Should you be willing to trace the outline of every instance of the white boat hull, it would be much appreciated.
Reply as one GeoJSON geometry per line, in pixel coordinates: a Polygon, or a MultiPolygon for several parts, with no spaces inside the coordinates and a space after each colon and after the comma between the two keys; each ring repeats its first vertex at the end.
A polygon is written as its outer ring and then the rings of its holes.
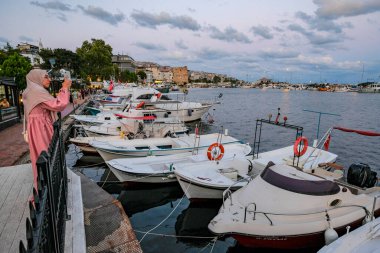
{"type": "MultiPolygon", "coordinates": [[[[190,180],[180,176],[176,174],[177,179],[180,185],[188,199],[191,201],[207,200],[214,199],[214,200],[218,199],[222,199],[223,195],[224,190],[225,191],[227,187],[212,187],[198,184],[190,181],[190,180]]],[[[234,187],[236,188],[230,189],[233,190],[237,190],[238,188],[234,187]]],[[[241,185],[239,188],[242,187],[241,185]]]]}
{"type": "Polygon", "coordinates": [[[167,184],[168,183],[176,182],[177,180],[173,173],[152,174],[137,174],[127,173],[123,171],[121,171],[109,165],[108,165],[111,170],[119,180],[119,181],[124,182],[148,183],[160,184],[163,183],[167,184]]]}

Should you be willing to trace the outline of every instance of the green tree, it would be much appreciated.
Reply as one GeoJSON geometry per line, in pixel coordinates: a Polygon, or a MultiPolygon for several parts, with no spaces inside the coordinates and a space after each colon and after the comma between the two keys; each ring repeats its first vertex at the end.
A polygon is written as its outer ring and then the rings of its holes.
{"type": "Polygon", "coordinates": [[[136,74],[132,72],[130,72],[127,70],[120,72],[120,80],[123,82],[136,82],[137,80],[138,79],[136,74]]]}
{"type": "Polygon", "coordinates": [[[3,76],[15,77],[15,81],[18,86],[20,90],[24,90],[26,87],[26,74],[32,69],[32,65],[30,64],[29,60],[19,54],[19,53],[15,52],[7,58],[2,64],[1,66],[0,75],[3,76]]]}
{"type": "Polygon", "coordinates": [[[44,62],[44,63],[41,64],[41,68],[46,69],[50,69],[51,65],[49,61],[52,57],[55,60],[54,67],[55,70],[63,69],[70,70],[73,77],[74,76],[78,76],[80,73],[80,60],[79,56],[75,53],[69,50],[63,49],[41,49],[39,53],[39,54],[42,58],[44,62]]]}
{"type": "Polygon", "coordinates": [[[221,78],[219,76],[215,75],[213,78],[213,83],[220,83],[221,82],[221,78]]]}
{"type": "Polygon", "coordinates": [[[145,80],[147,77],[146,73],[143,71],[141,70],[137,72],[137,76],[142,80],[145,80]]]}
{"type": "Polygon", "coordinates": [[[103,40],[99,39],[91,39],[91,42],[87,41],[87,40],[82,43],[82,47],[76,49],[76,53],[77,53],[81,61],[81,69],[82,75],[90,78],[93,80],[99,77],[103,79],[106,78],[114,74],[114,69],[112,63],[112,47],[104,42],[103,40]]]}
{"type": "Polygon", "coordinates": [[[0,65],[11,55],[13,55],[15,53],[19,53],[19,51],[18,49],[14,49],[7,41],[7,44],[2,48],[4,49],[0,49],[0,65]]]}

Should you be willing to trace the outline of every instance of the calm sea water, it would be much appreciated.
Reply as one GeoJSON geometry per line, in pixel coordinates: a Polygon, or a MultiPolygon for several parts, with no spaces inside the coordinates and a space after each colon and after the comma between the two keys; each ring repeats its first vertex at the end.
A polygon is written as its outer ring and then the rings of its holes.
{"type": "MultiPolygon", "coordinates": [[[[288,117],[287,123],[304,127],[303,135],[309,139],[309,144],[317,137],[318,120],[319,114],[303,111],[308,110],[337,114],[341,116],[321,115],[319,138],[331,127],[335,126],[380,132],[380,94],[337,93],[310,91],[292,91],[286,92],[270,89],[265,90],[255,89],[191,89],[186,98],[187,101],[212,101],[222,92],[221,104],[216,104],[209,112],[215,122],[209,125],[207,119],[189,125],[193,130],[196,124],[200,125],[203,133],[219,132],[228,129],[229,134],[248,143],[253,144],[256,124],[256,119],[263,118],[267,119],[269,114],[273,115],[272,120],[276,117],[279,107],[282,121],[284,116],[288,117]]],[[[67,157],[69,166],[75,167],[87,176],[100,184],[109,192],[121,201],[139,240],[143,239],[140,244],[145,253],[155,252],[274,252],[263,249],[254,251],[242,248],[231,238],[213,241],[207,227],[210,220],[217,214],[220,203],[206,203],[190,204],[177,184],[160,187],[127,187],[116,183],[117,179],[108,170],[105,165],[97,165],[102,162],[100,157],[86,157],[76,151],[74,146],[70,146],[67,157]],[[144,236],[144,232],[151,230],[151,234],[144,236]],[[103,184],[106,179],[112,183],[103,184]]],[[[380,172],[380,137],[369,137],[333,130],[329,151],[338,154],[338,163],[348,168],[350,164],[360,162],[369,164],[371,168],[380,172]]],[[[296,132],[291,129],[287,129],[264,124],[262,130],[260,151],[266,151],[294,144],[296,132]]]]}

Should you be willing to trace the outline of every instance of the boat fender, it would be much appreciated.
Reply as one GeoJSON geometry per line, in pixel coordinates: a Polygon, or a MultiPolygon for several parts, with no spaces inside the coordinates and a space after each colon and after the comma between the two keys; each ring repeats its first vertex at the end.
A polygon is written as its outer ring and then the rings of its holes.
{"type": "Polygon", "coordinates": [[[298,157],[299,157],[305,154],[307,150],[308,145],[308,141],[306,137],[302,136],[301,136],[296,139],[296,140],[293,147],[294,155],[298,157]],[[302,150],[300,150],[300,147],[301,141],[303,146],[302,150]]]}
{"type": "Polygon", "coordinates": [[[207,156],[209,160],[221,160],[224,155],[224,148],[222,144],[220,143],[214,143],[210,145],[207,151],[207,156]]]}
{"type": "Polygon", "coordinates": [[[192,116],[192,109],[188,109],[188,116],[192,116]]]}
{"type": "Polygon", "coordinates": [[[325,240],[325,244],[328,245],[334,241],[339,237],[336,231],[331,227],[330,227],[326,230],[325,231],[324,236],[325,240]]]}

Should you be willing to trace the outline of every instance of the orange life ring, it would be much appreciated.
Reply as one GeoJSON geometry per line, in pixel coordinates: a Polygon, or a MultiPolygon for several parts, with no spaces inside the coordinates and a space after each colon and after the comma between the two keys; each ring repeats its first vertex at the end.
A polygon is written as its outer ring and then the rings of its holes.
{"type": "Polygon", "coordinates": [[[214,143],[210,145],[207,151],[207,156],[209,160],[221,160],[224,155],[224,148],[222,144],[218,143],[214,143]],[[215,156],[219,153],[219,154],[216,158],[215,156]],[[217,149],[219,150],[216,150],[217,149]]]}
{"type": "Polygon", "coordinates": [[[294,144],[293,149],[295,156],[299,157],[305,154],[307,150],[308,146],[308,141],[306,137],[302,136],[297,138],[294,144]],[[299,151],[299,146],[301,143],[302,142],[303,147],[301,151],[299,151]]]}

